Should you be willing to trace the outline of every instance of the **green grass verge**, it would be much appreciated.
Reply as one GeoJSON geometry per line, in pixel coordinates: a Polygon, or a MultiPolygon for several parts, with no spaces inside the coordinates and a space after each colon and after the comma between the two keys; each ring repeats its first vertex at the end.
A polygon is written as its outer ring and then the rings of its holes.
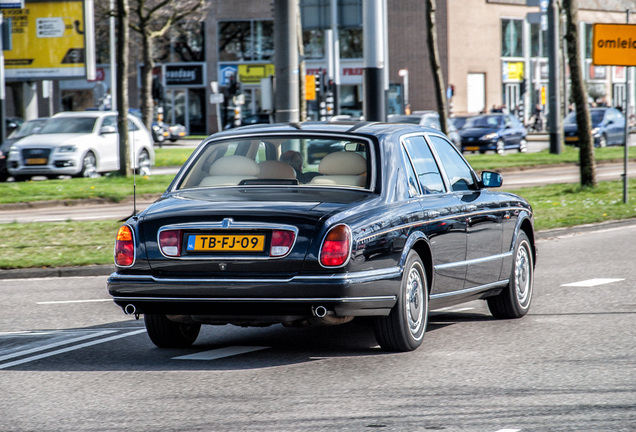
{"type": "MultiPolygon", "coordinates": [[[[55,223],[24,223],[0,224],[0,248],[3,252],[0,256],[0,269],[44,267],[58,267],[97,264],[111,264],[115,234],[122,222],[110,221],[68,222],[55,223]]],[[[622,181],[601,182],[595,189],[581,188],[576,185],[553,185],[515,190],[514,192],[525,197],[533,206],[535,214],[535,229],[540,230],[631,218],[636,218],[636,180],[631,180],[629,187],[629,203],[622,204],[622,181]]]]}
{"type": "Polygon", "coordinates": [[[195,149],[192,147],[170,147],[168,148],[155,148],[155,166],[160,167],[176,166],[180,166],[184,164],[195,149]]]}
{"type": "MultiPolygon", "coordinates": [[[[0,204],[41,201],[73,200],[78,199],[101,198],[114,202],[118,202],[133,194],[133,177],[126,178],[118,176],[104,176],[97,178],[83,178],[1,183],[0,204]]],[[[160,194],[164,192],[172,180],[174,176],[170,175],[154,175],[150,176],[136,176],[136,190],[138,195],[151,194],[160,194]]]]}
{"type": "Polygon", "coordinates": [[[0,248],[3,252],[0,256],[0,269],[79,266],[97,264],[109,264],[113,262],[113,250],[115,234],[121,223],[117,221],[72,222],[50,223],[0,224],[0,248]]]}
{"type": "MultiPolygon", "coordinates": [[[[544,150],[540,152],[526,153],[520,153],[511,151],[507,151],[503,156],[493,153],[482,154],[476,154],[468,153],[464,155],[476,171],[489,170],[503,170],[507,169],[560,164],[577,164],[579,161],[579,149],[571,146],[565,146],[559,155],[549,153],[549,150],[544,150]]],[[[624,158],[624,147],[613,146],[615,147],[595,148],[595,159],[597,162],[604,161],[622,161],[624,158]]],[[[636,158],[636,147],[629,147],[629,158],[636,158]]]]}

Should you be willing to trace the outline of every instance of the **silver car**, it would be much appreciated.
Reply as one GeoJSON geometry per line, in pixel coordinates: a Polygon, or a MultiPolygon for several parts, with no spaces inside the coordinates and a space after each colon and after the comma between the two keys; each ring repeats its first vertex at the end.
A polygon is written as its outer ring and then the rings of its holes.
{"type": "MultiPolygon", "coordinates": [[[[56,114],[35,134],[24,138],[11,146],[7,163],[8,172],[18,181],[26,180],[33,176],[45,176],[52,178],[62,175],[68,175],[76,177],[94,177],[102,173],[117,171],[119,167],[119,149],[117,129],[117,116],[116,112],[94,111],[66,112],[56,114]]],[[[150,134],[141,121],[129,114],[128,119],[130,154],[130,160],[134,162],[133,168],[141,174],[149,176],[154,159],[153,141],[150,134]]]]}

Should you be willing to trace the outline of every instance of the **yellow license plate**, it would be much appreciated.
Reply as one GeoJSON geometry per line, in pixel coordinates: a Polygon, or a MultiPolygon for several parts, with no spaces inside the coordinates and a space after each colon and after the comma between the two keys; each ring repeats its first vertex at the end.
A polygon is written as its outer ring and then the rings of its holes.
{"type": "Polygon", "coordinates": [[[578,137],[567,137],[566,136],[565,141],[578,141],[578,137]]]}
{"type": "Polygon", "coordinates": [[[467,151],[478,151],[479,149],[479,147],[477,146],[467,146],[463,148],[467,151]]]}
{"type": "Polygon", "coordinates": [[[207,234],[203,235],[189,235],[187,243],[187,251],[199,252],[200,251],[246,252],[260,252],[264,251],[265,243],[265,235],[216,235],[207,234]]]}
{"type": "Polygon", "coordinates": [[[27,166],[28,165],[46,165],[47,163],[47,158],[27,158],[25,162],[27,166]]]}

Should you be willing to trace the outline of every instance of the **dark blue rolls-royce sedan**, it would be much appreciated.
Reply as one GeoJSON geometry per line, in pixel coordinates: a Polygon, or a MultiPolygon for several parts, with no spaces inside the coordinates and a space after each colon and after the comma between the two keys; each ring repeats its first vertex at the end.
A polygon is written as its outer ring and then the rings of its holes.
{"type": "Polygon", "coordinates": [[[478,176],[447,137],[438,130],[405,124],[363,122],[359,123],[310,123],[243,127],[212,135],[200,144],[159,200],[127,221],[117,232],[115,251],[116,272],[108,279],[108,291],[128,315],[143,315],[149,337],[158,347],[186,347],[195,342],[202,324],[256,326],[275,324],[292,325],[334,325],[365,317],[364,322],[372,322],[380,348],[390,351],[411,351],[421,345],[431,309],[484,298],[496,318],[520,318],[527,313],[531,304],[536,253],[531,205],[517,195],[491,190],[503,184],[499,173],[485,171],[478,176]],[[318,160],[308,160],[314,146],[328,141],[341,144],[318,160]]]}

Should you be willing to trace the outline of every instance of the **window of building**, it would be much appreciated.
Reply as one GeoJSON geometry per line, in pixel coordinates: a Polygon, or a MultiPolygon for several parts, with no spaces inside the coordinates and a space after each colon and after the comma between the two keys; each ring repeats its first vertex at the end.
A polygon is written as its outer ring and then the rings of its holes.
{"type": "Polygon", "coordinates": [[[218,23],[219,29],[219,61],[266,61],[273,60],[274,50],[274,36],[273,21],[269,20],[252,20],[250,21],[221,21],[218,23]]]}
{"type": "Polygon", "coordinates": [[[548,38],[547,31],[541,29],[541,24],[530,24],[530,30],[531,44],[530,42],[531,57],[548,57],[548,38]]]}
{"type": "MultiPolygon", "coordinates": [[[[301,16],[303,31],[303,39],[306,58],[319,59],[325,57],[324,42],[325,44],[324,30],[331,28],[330,0],[301,0],[301,16]]],[[[362,0],[338,0],[338,31],[340,43],[340,58],[347,59],[358,59],[363,58],[362,15],[362,0]]]]}
{"type": "Polygon", "coordinates": [[[593,31],[593,24],[589,23],[582,23],[583,29],[584,47],[585,47],[584,51],[585,59],[592,59],[593,31]]]}
{"type": "Polygon", "coordinates": [[[502,46],[501,57],[523,57],[523,20],[513,19],[502,19],[501,23],[502,46]]]}

